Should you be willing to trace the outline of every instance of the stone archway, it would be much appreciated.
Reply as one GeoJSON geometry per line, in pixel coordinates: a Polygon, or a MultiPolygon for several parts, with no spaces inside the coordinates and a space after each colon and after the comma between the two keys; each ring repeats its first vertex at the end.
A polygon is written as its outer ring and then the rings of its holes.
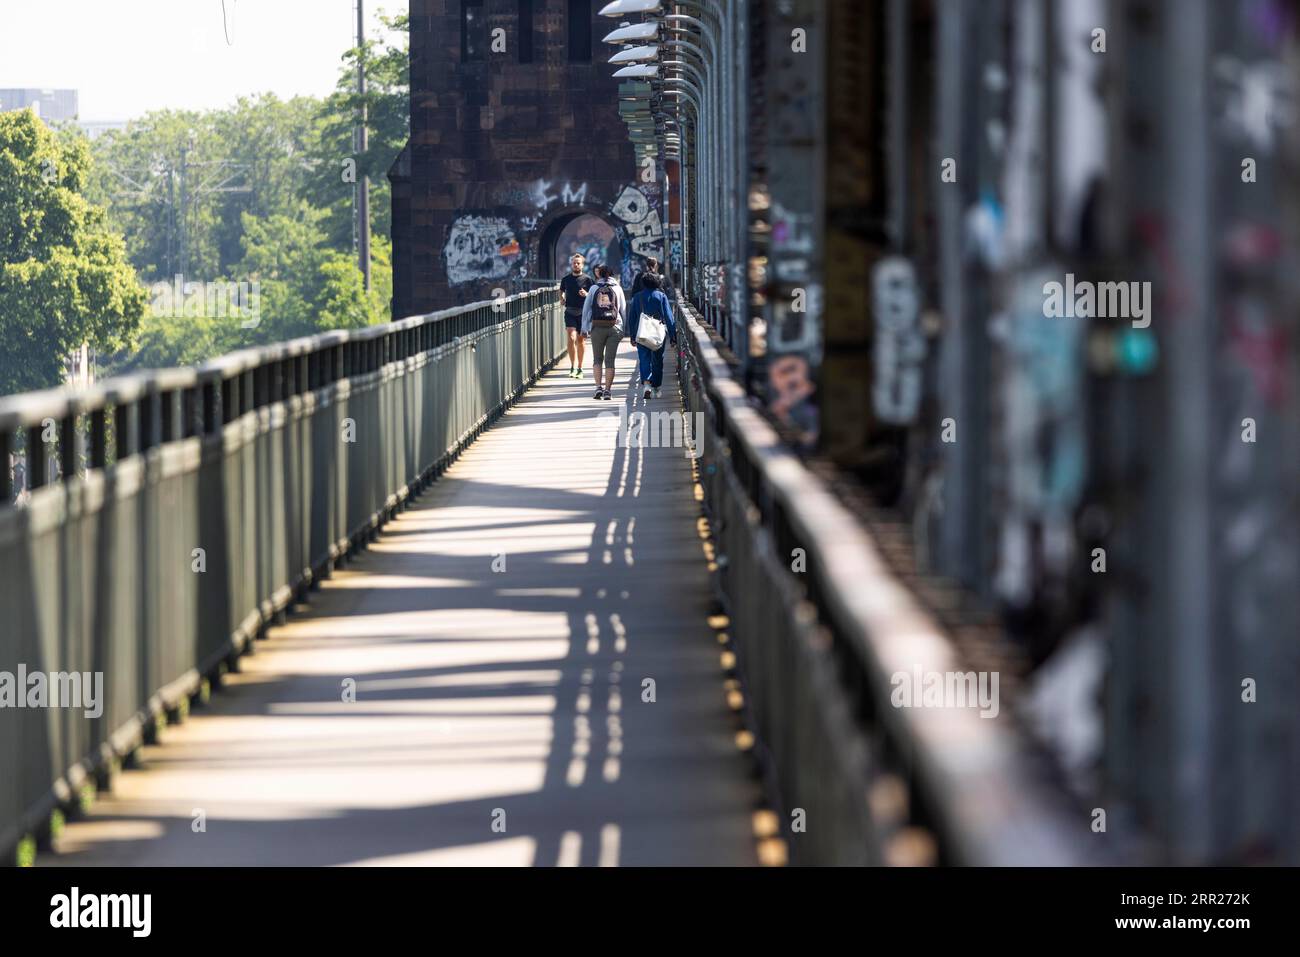
{"type": "Polygon", "coordinates": [[[574,252],[582,252],[587,259],[588,270],[601,263],[611,266],[616,275],[621,275],[624,255],[624,240],[617,227],[601,214],[579,208],[558,215],[548,224],[542,235],[538,252],[539,279],[555,279],[568,272],[568,261],[574,252]]]}

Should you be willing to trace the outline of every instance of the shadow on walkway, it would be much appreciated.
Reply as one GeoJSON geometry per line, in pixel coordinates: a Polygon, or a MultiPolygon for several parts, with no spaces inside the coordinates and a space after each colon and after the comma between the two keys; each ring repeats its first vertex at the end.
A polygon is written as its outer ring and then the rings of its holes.
{"type": "MultiPolygon", "coordinates": [[[[707,624],[711,593],[698,537],[690,462],[682,448],[621,448],[596,416],[617,411],[617,403],[592,400],[590,380],[573,381],[559,371],[544,378],[439,481],[386,528],[378,541],[335,575],[287,625],[275,629],[212,706],[143,751],[141,769],[127,772],[87,819],[71,824],[45,864],[322,865],[367,863],[666,864],[755,864],[750,818],[760,796],[748,762],[735,748],[736,720],[725,708],[717,645],[707,624]],[[646,681],[653,681],[655,701],[642,701],[646,681]],[[200,810],[207,830],[193,829],[200,810]],[[356,700],[342,700],[350,683],[356,700]]],[[[676,377],[669,368],[656,410],[678,410],[676,377]]],[[[619,380],[635,373],[635,352],[626,346],[619,355],[619,380]]],[[[621,399],[641,406],[629,388],[621,399]]]]}

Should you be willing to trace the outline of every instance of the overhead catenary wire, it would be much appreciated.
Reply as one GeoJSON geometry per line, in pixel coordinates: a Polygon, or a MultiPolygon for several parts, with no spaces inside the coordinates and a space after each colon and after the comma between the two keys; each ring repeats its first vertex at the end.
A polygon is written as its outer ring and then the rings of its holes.
{"type": "Polygon", "coordinates": [[[227,0],[221,0],[222,5],[223,25],[223,30],[228,47],[233,45],[232,33],[233,31],[233,16],[237,0],[229,0],[229,9],[227,9],[227,0]]]}

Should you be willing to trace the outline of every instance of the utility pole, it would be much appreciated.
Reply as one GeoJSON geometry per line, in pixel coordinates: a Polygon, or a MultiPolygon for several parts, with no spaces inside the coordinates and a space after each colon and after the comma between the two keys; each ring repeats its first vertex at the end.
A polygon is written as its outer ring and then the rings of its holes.
{"type": "Polygon", "coordinates": [[[176,236],[177,218],[175,196],[175,173],[169,166],[166,170],[168,187],[167,208],[167,257],[169,277],[175,275],[177,263],[176,236]]]}
{"type": "Polygon", "coordinates": [[[178,219],[179,235],[179,272],[183,277],[188,275],[188,255],[186,229],[186,215],[188,211],[188,204],[187,177],[189,166],[188,156],[195,143],[192,135],[187,144],[180,149],[180,202],[178,219]]]}
{"type": "MultiPolygon", "coordinates": [[[[369,178],[363,173],[357,179],[355,186],[354,212],[357,238],[358,264],[363,276],[364,288],[369,291],[371,286],[369,193],[369,178]]],[[[357,90],[360,97],[360,116],[355,138],[358,160],[362,158],[368,149],[368,133],[367,129],[368,113],[365,101],[367,89],[365,70],[364,37],[364,0],[356,0],[357,16],[358,78],[357,90]]]]}
{"type": "Polygon", "coordinates": [[[209,161],[193,161],[190,156],[198,151],[196,135],[192,131],[179,150],[179,162],[164,156],[157,156],[148,169],[108,167],[108,171],[120,181],[119,189],[112,194],[113,198],[161,203],[165,206],[166,240],[166,261],[169,277],[177,274],[188,275],[192,241],[187,228],[187,218],[191,205],[201,202],[202,197],[216,193],[251,193],[253,188],[236,182],[248,175],[251,165],[223,160],[209,161]],[[166,177],[166,197],[157,198],[158,180],[166,177]],[[191,171],[199,174],[191,179],[191,171]]]}

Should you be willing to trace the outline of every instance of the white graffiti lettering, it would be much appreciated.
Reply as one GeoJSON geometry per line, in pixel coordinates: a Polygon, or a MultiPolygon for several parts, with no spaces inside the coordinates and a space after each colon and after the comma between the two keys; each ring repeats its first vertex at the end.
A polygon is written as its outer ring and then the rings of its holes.
{"type": "Polygon", "coordinates": [[[555,185],[550,181],[538,179],[534,184],[530,195],[534,204],[539,210],[544,211],[560,197],[548,191],[555,185]]]}
{"type": "Polygon", "coordinates": [[[626,186],[612,206],[611,213],[623,222],[623,228],[629,239],[632,252],[641,257],[662,257],[663,227],[658,210],[642,190],[635,186],[626,186]]]}
{"type": "Polygon", "coordinates": [[[522,249],[515,234],[506,221],[497,217],[466,216],[458,219],[452,225],[444,251],[448,280],[450,284],[505,278],[522,255],[522,249]]]}
{"type": "Polygon", "coordinates": [[[561,192],[561,202],[565,205],[580,205],[585,202],[588,187],[586,183],[582,183],[576,190],[572,189],[570,184],[566,182],[561,192]]]}

